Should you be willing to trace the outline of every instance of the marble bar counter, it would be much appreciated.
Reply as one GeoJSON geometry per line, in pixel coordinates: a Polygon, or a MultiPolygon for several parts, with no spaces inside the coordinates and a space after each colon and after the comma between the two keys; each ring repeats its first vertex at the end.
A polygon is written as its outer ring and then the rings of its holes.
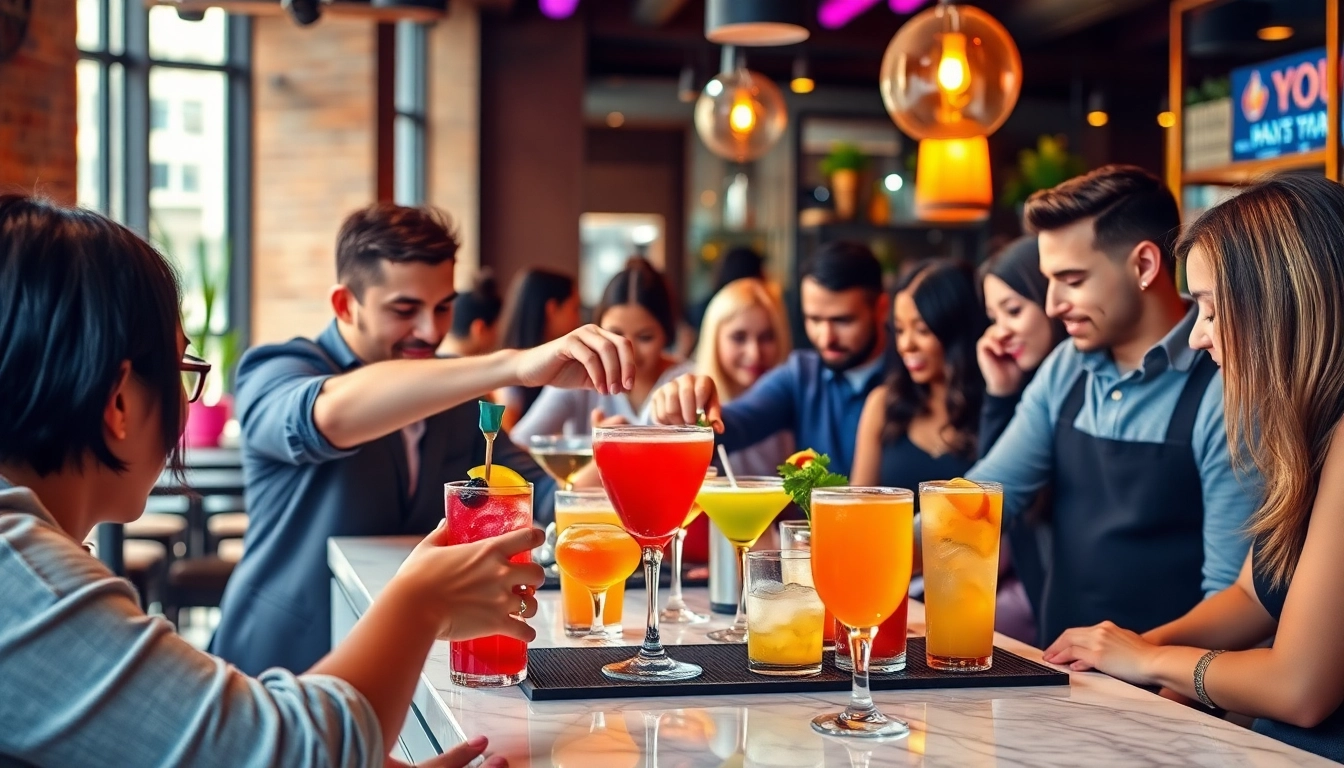
{"type": "MultiPolygon", "coordinates": [[[[518,688],[480,690],[455,687],[449,679],[447,642],[434,647],[423,672],[397,755],[422,761],[478,732],[490,737],[492,752],[506,756],[512,766],[710,768],[761,766],[1185,766],[1325,766],[1333,763],[1098,673],[1072,673],[1069,687],[938,689],[873,694],[882,711],[910,722],[911,736],[898,741],[851,745],[815,734],[808,723],[815,714],[842,709],[849,693],[711,696],[530,702],[518,688]]],[[[386,584],[415,543],[409,538],[339,538],[329,541],[334,635],[340,638],[386,584]]],[[[563,633],[558,591],[541,591],[539,614],[530,621],[539,635],[532,647],[577,645],[563,633]]],[[[623,640],[634,647],[643,637],[644,589],[626,590],[623,640]]],[[[728,625],[728,616],[704,625],[663,625],[664,644],[706,643],[705,632],[728,625]]],[[[1039,662],[1039,651],[1001,636],[997,645],[1039,662]]],[[[686,597],[693,610],[708,613],[707,591],[693,588],[686,597]]],[[[923,635],[923,606],[910,604],[911,634],[923,635]]]]}

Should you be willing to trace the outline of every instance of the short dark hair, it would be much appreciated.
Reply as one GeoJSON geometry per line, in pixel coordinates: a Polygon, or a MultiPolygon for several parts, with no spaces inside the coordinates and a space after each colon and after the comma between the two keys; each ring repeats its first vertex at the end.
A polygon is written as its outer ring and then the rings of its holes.
{"type": "Polygon", "coordinates": [[[563,303],[575,293],[575,280],[567,275],[538,268],[531,268],[515,277],[511,290],[500,347],[510,349],[530,349],[550,341],[546,336],[546,306],[548,302],[563,303]]]}
{"type": "Polygon", "coordinates": [[[181,437],[184,394],[178,346],[181,336],[179,287],[172,266],[160,253],[125,227],[89,210],[62,207],[31,196],[0,194],[0,340],[0,462],[25,465],[42,476],[79,464],[88,456],[116,472],[126,469],[104,439],[103,414],[123,363],[129,361],[132,372],[158,396],[165,457],[173,452],[181,437]]]}
{"type": "Polygon", "coordinates": [[[406,263],[416,262],[437,265],[455,258],[459,242],[453,221],[446,212],[431,206],[403,206],[385,202],[370,205],[349,215],[343,223],[337,238],[337,278],[361,298],[367,286],[380,284],[382,277],[381,262],[406,263]]]}
{"type": "Polygon", "coordinates": [[[472,324],[477,320],[483,321],[486,326],[493,326],[499,318],[502,307],[502,300],[499,294],[496,282],[490,274],[484,273],[478,277],[471,291],[462,294],[454,301],[451,333],[455,338],[462,339],[469,337],[472,324]]]}
{"type": "Polygon", "coordinates": [[[839,292],[858,288],[865,290],[874,298],[883,292],[882,268],[872,251],[866,246],[856,242],[838,241],[823,245],[804,263],[800,271],[800,278],[811,278],[828,291],[839,292]]]}
{"type": "Polygon", "coordinates": [[[625,269],[612,278],[606,287],[594,312],[594,320],[600,324],[607,310],[617,306],[632,304],[642,307],[654,317],[665,334],[667,345],[675,342],[678,313],[665,277],[644,258],[636,257],[628,261],[625,269]]]}
{"type": "Polygon", "coordinates": [[[1025,206],[1025,221],[1032,233],[1060,229],[1087,218],[1094,218],[1095,248],[1119,258],[1141,242],[1148,241],[1159,247],[1164,268],[1173,276],[1175,266],[1174,247],[1180,228],[1179,208],[1172,192],[1158,177],[1140,167],[1125,165],[1108,165],[1031,195],[1025,206]]]}

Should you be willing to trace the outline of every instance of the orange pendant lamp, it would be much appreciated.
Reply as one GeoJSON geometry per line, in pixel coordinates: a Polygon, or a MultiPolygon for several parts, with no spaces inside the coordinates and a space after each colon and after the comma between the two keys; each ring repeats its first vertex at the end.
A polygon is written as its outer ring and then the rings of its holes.
{"type": "Polygon", "coordinates": [[[1012,38],[997,20],[979,9],[943,1],[910,19],[894,36],[884,56],[879,86],[887,111],[900,129],[919,141],[915,199],[917,217],[928,221],[957,222],[979,221],[988,217],[992,191],[987,137],[1003,124],[1016,104],[1020,92],[1022,71],[1020,56],[1012,38]]]}
{"type": "Polygon", "coordinates": [[[987,137],[982,135],[969,138],[951,139],[924,139],[919,142],[916,176],[915,210],[917,216],[920,220],[949,223],[982,221],[988,217],[993,195],[987,137]]]}

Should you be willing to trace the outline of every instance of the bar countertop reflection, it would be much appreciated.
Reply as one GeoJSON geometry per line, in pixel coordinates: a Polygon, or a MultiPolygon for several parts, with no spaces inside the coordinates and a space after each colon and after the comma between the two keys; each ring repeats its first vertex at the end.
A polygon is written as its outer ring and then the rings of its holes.
{"type": "MultiPolygon", "coordinates": [[[[1077,766],[1082,765],[1327,766],[1326,760],[1097,673],[1072,673],[1070,687],[945,689],[873,693],[882,711],[910,722],[910,738],[882,744],[844,744],[816,735],[807,724],[816,714],[842,707],[848,692],[531,702],[517,688],[464,690],[449,683],[448,643],[438,642],[424,669],[400,747],[408,759],[425,760],[434,746],[445,749],[463,740],[463,734],[486,734],[493,752],[506,756],[512,766],[714,768],[725,766],[1077,766]]],[[[342,636],[389,580],[417,540],[410,538],[337,538],[328,542],[335,602],[333,632],[342,636]]],[[[532,648],[582,644],[564,636],[558,590],[540,592],[540,611],[530,622],[539,632],[532,648]]],[[[664,626],[664,644],[704,643],[706,631],[727,626],[732,618],[716,616],[709,624],[664,626]]],[[[624,643],[637,646],[642,635],[643,589],[626,592],[624,643]]],[[[1041,652],[999,635],[995,644],[1038,662],[1041,652]]],[[[706,590],[688,589],[685,597],[693,610],[708,612],[706,590]]],[[[913,634],[923,634],[923,606],[911,601],[909,621],[913,634]]]]}

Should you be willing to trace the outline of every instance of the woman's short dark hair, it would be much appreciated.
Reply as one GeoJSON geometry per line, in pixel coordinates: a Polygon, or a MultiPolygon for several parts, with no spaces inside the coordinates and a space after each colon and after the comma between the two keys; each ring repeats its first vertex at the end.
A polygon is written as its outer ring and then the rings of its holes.
{"type": "MultiPolygon", "coordinates": [[[[920,316],[942,345],[946,372],[946,407],[952,434],[946,438],[953,451],[965,458],[974,458],[984,386],[976,355],[976,345],[988,323],[977,293],[975,271],[964,261],[938,259],[918,263],[898,286],[897,293],[909,290],[920,316]]],[[[899,355],[894,355],[887,381],[886,423],[883,434],[884,441],[894,441],[906,434],[913,419],[928,408],[929,388],[914,382],[899,355]]]]}
{"type": "Polygon", "coordinates": [[[529,349],[546,343],[547,302],[554,302],[558,305],[569,299],[575,292],[575,281],[569,276],[543,269],[532,268],[514,278],[501,338],[501,347],[509,349],[529,349]]]}
{"type": "Polygon", "coordinates": [[[124,227],[92,211],[61,207],[27,195],[0,195],[0,340],[0,463],[22,464],[42,476],[78,464],[91,454],[97,462],[119,472],[126,468],[105,442],[103,415],[123,362],[129,361],[131,371],[158,396],[165,456],[178,444],[183,426],[183,392],[178,345],[181,338],[178,283],[171,264],[149,244],[124,227]]]}
{"type": "Polygon", "coordinates": [[[632,304],[642,307],[654,317],[665,334],[667,345],[675,342],[678,313],[665,277],[644,258],[634,257],[627,262],[625,269],[612,278],[606,287],[594,312],[594,320],[600,324],[605,313],[613,307],[632,304]]]}
{"type": "Polygon", "coordinates": [[[461,295],[454,301],[451,334],[458,339],[465,339],[470,336],[472,323],[480,319],[487,327],[494,325],[499,318],[502,307],[502,301],[494,278],[487,273],[479,276],[471,290],[461,295]]]}

